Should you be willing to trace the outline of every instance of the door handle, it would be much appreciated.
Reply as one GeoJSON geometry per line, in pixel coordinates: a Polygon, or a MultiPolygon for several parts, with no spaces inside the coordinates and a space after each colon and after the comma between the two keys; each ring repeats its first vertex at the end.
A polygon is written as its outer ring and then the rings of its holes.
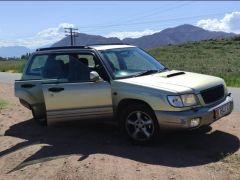
{"type": "Polygon", "coordinates": [[[64,88],[60,87],[51,87],[53,88],[49,88],[48,91],[55,92],[59,92],[64,90],[64,88]]]}
{"type": "Polygon", "coordinates": [[[24,88],[31,88],[37,85],[33,84],[22,84],[21,87],[24,88]]]}

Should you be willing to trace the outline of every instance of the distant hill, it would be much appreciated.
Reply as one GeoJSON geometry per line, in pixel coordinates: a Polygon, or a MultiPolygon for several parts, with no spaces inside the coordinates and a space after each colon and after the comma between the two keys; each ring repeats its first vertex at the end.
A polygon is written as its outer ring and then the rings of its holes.
{"type": "Polygon", "coordinates": [[[0,57],[19,57],[24,54],[29,53],[30,53],[34,50],[32,50],[23,46],[11,46],[7,47],[0,47],[0,57]]]}
{"type": "Polygon", "coordinates": [[[158,47],[163,45],[174,44],[180,44],[188,42],[189,42],[212,39],[218,39],[226,37],[234,36],[236,34],[232,33],[218,32],[205,30],[201,28],[191,25],[186,25],[183,25],[172,28],[168,28],[157,33],[151,35],[145,36],[138,38],[127,38],[123,40],[123,42],[131,44],[133,44],[142,48],[149,48],[158,47]]]}
{"type": "MultiPolygon", "coordinates": [[[[76,38],[75,39],[75,45],[79,45],[96,44],[113,43],[120,43],[123,42],[119,39],[114,37],[112,38],[107,38],[102,36],[96,35],[90,35],[82,33],[78,33],[76,38]]],[[[57,42],[52,45],[53,47],[64,46],[68,46],[72,45],[70,43],[71,41],[69,36],[68,36],[57,42]]]]}
{"type": "MultiPolygon", "coordinates": [[[[157,33],[150,35],[145,36],[138,38],[126,38],[121,41],[120,39],[114,37],[112,38],[106,38],[102,36],[91,35],[79,33],[77,38],[76,36],[76,45],[101,44],[104,43],[119,43],[121,42],[129,44],[135,45],[141,48],[152,48],[160,46],[162,46],[170,44],[180,44],[188,42],[204,40],[213,39],[218,39],[226,37],[234,36],[236,34],[232,33],[218,32],[205,30],[201,28],[191,25],[186,24],[184,25],[179,26],[172,28],[168,28],[157,33]]],[[[61,40],[54,44],[52,45],[55,46],[66,46],[70,45],[70,37],[65,37],[65,38],[61,40]]]]}

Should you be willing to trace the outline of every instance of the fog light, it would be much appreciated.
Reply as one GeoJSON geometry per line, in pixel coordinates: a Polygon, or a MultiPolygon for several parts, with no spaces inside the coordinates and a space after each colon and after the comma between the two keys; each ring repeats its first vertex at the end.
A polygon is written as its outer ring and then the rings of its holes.
{"type": "Polygon", "coordinates": [[[200,118],[194,118],[190,120],[190,127],[195,127],[199,125],[200,123],[200,118]]]}

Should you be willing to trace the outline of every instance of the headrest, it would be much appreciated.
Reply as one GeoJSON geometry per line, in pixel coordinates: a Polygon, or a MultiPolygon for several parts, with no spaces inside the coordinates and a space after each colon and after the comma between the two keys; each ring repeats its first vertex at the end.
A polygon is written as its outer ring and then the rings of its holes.
{"type": "Polygon", "coordinates": [[[87,66],[90,65],[88,63],[88,59],[86,58],[79,58],[79,62],[80,61],[87,66]]]}

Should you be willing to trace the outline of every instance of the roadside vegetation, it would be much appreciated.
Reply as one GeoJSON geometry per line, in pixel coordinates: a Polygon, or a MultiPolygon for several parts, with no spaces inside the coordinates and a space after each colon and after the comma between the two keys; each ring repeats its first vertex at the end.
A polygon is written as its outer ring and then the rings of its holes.
{"type": "Polygon", "coordinates": [[[0,113],[1,111],[1,110],[6,108],[8,104],[8,102],[2,99],[0,99],[0,113]]]}
{"type": "Polygon", "coordinates": [[[26,60],[21,59],[19,60],[0,60],[0,71],[3,72],[8,72],[21,73],[23,70],[24,66],[26,62],[26,60]]]}
{"type": "Polygon", "coordinates": [[[183,70],[192,72],[196,72],[206,74],[217,76],[224,78],[228,86],[240,87],[240,36],[218,40],[209,40],[189,43],[185,44],[177,45],[171,45],[157,48],[149,49],[148,52],[164,64],[171,69],[183,70]]]}
{"type": "Polygon", "coordinates": [[[9,72],[18,73],[22,73],[23,70],[27,60],[30,56],[32,54],[28,53],[25,53],[27,54],[23,54],[21,57],[17,58],[19,57],[12,57],[6,58],[0,57],[0,72],[9,72]]]}

